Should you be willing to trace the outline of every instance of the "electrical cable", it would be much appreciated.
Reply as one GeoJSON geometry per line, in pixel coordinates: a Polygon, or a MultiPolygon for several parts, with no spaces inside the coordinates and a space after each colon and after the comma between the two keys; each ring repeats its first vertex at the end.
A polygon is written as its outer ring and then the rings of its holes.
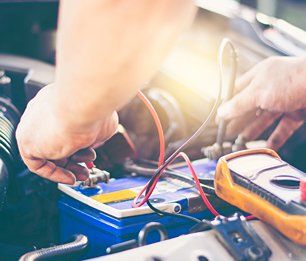
{"type": "MultiPolygon", "coordinates": [[[[219,214],[216,210],[211,204],[208,199],[202,188],[199,180],[191,163],[189,158],[188,157],[184,152],[180,152],[177,157],[181,157],[185,160],[192,175],[193,176],[195,185],[204,203],[207,207],[208,209],[213,215],[218,216],[219,214]]],[[[167,215],[171,214],[171,216],[176,216],[179,214],[174,213],[170,213],[163,211],[159,210],[153,206],[152,205],[148,200],[147,202],[148,206],[153,210],[158,213],[160,214],[167,215]]],[[[185,219],[187,215],[183,215],[184,217],[185,219]]],[[[189,219],[190,217],[191,216],[187,216],[189,219]]],[[[145,189],[148,189],[146,186],[145,189]]]]}
{"type": "Polygon", "coordinates": [[[200,182],[196,173],[189,158],[188,157],[184,152],[179,152],[181,153],[177,154],[184,158],[192,175],[193,176],[196,187],[199,192],[202,199],[205,204],[210,211],[210,212],[216,216],[220,215],[219,214],[212,205],[208,199],[201,186],[200,182]]]}
{"type": "MultiPolygon", "coordinates": [[[[150,163],[154,166],[150,167],[146,166],[141,166],[130,161],[129,161],[124,164],[124,170],[130,172],[134,172],[138,174],[143,176],[150,177],[155,173],[156,169],[154,167],[157,165],[150,163]]],[[[163,173],[164,176],[167,177],[180,180],[190,185],[194,186],[194,181],[192,177],[193,176],[186,176],[186,173],[175,169],[167,168],[163,173]]],[[[212,195],[215,195],[215,191],[213,185],[213,180],[199,179],[200,183],[205,193],[212,195]],[[206,184],[204,183],[211,182],[211,185],[206,184]]]]}
{"type": "Polygon", "coordinates": [[[232,42],[228,39],[223,39],[219,48],[218,56],[219,74],[219,83],[218,94],[213,106],[209,114],[205,120],[199,128],[195,131],[193,135],[186,140],[182,145],[171,154],[163,164],[159,166],[154,175],[151,179],[147,184],[136,197],[133,203],[133,207],[139,207],[146,203],[151,195],[158,180],[162,173],[167,167],[176,158],[178,154],[182,151],[193,141],[200,136],[207,126],[211,119],[216,113],[219,104],[221,100],[222,91],[223,83],[223,57],[224,51],[227,45],[232,42]],[[144,198],[140,202],[136,202],[144,192],[145,192],[144,198]]]}
{"type": "MultiPolygon", "coordinates": [[[[207,198],[201,186],[201,184],[189,159],[187,155],[181,151],[184,149],[200,135],[206,128],[208,124],[211,119],[216,113],[217,107],[221,100],[222,91],[223,83],[223,57],[224,51],[227,45],[229,45],[235,53],[234,47],[229,39],[223,39],[219,48],[218,56],[219,74],[219,84],[218,95],[212,108],[209,114],[205,120],[200,127],[196,130],[194,134],[190,137],[177,149],[169,156],[164,163],[165,145],[165,141],[162,126],[157,113],[153,106],[143,93],[140,90],[138,93],[138,97],[142,100],[149,110],[151,114],[156,125],[159,137],[160,145],[160,151],[158,167],[153,176],[150,180],[143,188],[135,198],[133,202],[133,207],[140,207],[145,203],[155,212],[161,215],[168,215],[183,218],[197,223],[202,221],[193,217],[181,214],[175,213],[170,213],[157,209],[148,201],[155,188],[159,179],[168,166],[177,158],[180,156],[185,160],[192,175],[197,189],[203,201],[212,214],[216,216],[220,215],[216,210],[211,204],[207,198]],[[143,198],[140,202],[137,202],[144,192],[145,194],[143,198]]],[[[233,77],[231,74],[231,81],[233,77]]],[[[246,218],[252,218],[251,216],[246,218]]]]}
{"type": "Polygon", "coordinates": [[[194,217],[191,216],[178,213],[172,213],[160,210],[160,209],[154,207],[150,202],[151,201],[147,201],[147,204],[150,208],[152,210],[156,213],[161,216],[169,216],[177,218],[181,218],[198,224],[198,223],[202,223],[203,221],[194,217]]]}
{"type": "Polygon", "coordinates": [[[145,95],[139,90],[137,94],[137,95],[146,106],[151,114],[156,126],[158,133],[160,145],[159,162],[158,166],[160,167],[164,164],[165,152],[165,141],[164,134],[161,122],[155,109],[151,103],[145,95]]]}
{"type": "MultiPolygon", "coordinates": [[[[230,40],[226,39],[224,39],[221,43],[220,47],[221,53],[219,59],[219,69],[221,73],[221,75],[223,75],[223,68],[222,64],[223,54],[226,47],[227,46],[229,47],[231,52],[230,55],[231,60],[229,78],[229,83],[227,84],[227,88],[225,89],[225,93],[223,97],[223,103],[228,101],[232,98],[234,93],[236,76],[237,68],[237,53],[235,48],[233,44],[230,40]]],[[[223,119],[219,119],[218,126],[216,142],[219,145],[221,154],[220,156],[223,155],[223,144],[227,126],[227,121],[223,119]]],[[[224,86],[223,82],[221,82],[221,85],[224,86]]],[[[220,81],[223,81],[223,76],[220,81]]]]}
{"type": "MultiPolygon", "coordinates": [[[[199,180],[191,163],[189,158],[188,157],[184,152],[180,152],[177,157],[181,156],[185,160],[192,175],[193,176],[195,185],[204,203],[207,207],[208,209],[213,215],[218,216],[219,214],[209,201],[202,188],[199,180]]],[[[171,216],[186,219],[193,222],[198,223],[202,223],[203,221],[198,219],[191,216],[186,215],[177,213],[171,213],[164,211],[158,209],[153,206],[149,200],[148,199],[147,204],[154,212],[155,212],[160,215],[171,216]]]]}
{"type": "MultiPolygon", "coordinates": [[[[148,201],[155,188],[159,179],[163,172],[177,157],[181,156],[185,160],[192,175],[198,191],[203,201],[212,214],[216,216],[220,215],[212,205],[206,196],[201,186],[201,184],[189,159],[185,153],[180,151],[185,148],[188,144],[198,137],[206,128],[208,123],[213,115],[216,113],[217,107],[220,102],[221,98],[223,83],[223,57],[224,51],[227,45],[231,47],[233,52],[235,52],[235,49],[232,43],[229,39],[225,38],[221,43],[218,54],[219,74],[219,87],[217,99],[216,99],[211,111],[206,119],[196,132],[181,145],[157,170],[154,175],[151,179],[143,188],[135,198],[133,203],[133,207],[140,207],[145,203],[155,212],[161,215],[168,215],[182,218],[190,220],[195,222],[199,222],[201,220],[186,215],[175,213],[170,213],[157,209],[148,201]],[[145,191],[145,197],[138,203],[137,202],[145,191]]],[[[146,98],[146,104],[150,104],[150,111],[154,119],[156,119],[160,122],[157,114],[154,108],[150,103],[146,98]]],[[[248,220],[253,219],[253,216],[249,216],[245,218],[248,220]]],[[[233,75],[231,75],[231,82],[233,79],[233,75]]],[[[141,93],[144,98],[146,97],[141,93]]]]}
{"type": "MultiPolygon", "coordinates": [[[[155,173],[156,169],[142,166],[134,164],[133,162],[128,162],[124,164],[124,170],[129,172],[133,172],[143,176],[150,177],[155,173]]],[[[186,174],[183,172],[171,169],[166,169],[163,173],[164,176],[174,178],[179,179],[189,184],[194,184],[192,177],[187,176],[183,176],[186,174]]]]}
{"type": "Polygon", "coordinates": [[[132,151],[134,158],[137,158],[138,156],[138,154],[136,146],[130,136],[127,131],[123,131],[122,134],[126,140],[126,141],[130,147],[132,151]]]}
{"type": "MultiPolygon", "coordinates": [[[[192,175],[194,179],[194,183],[196,184],[196,187],[199,192],[202,199],[205,204],[212,214],[213,213],[215,215],[219,215],[220,214],[216,211],[207,198],[202,188],[199,180],[188,157],[184,152],[180,152],[177,156],[177,157],[181,156],[185,160],[192,175]]],[[[157,208],[153,207],[151,203],[148,200],[146,201],[148,205],[153,211],[158,213],[162,215],[168,215],[184,218],[195,221],[193,217],[175,213],[170,213],[159,210],[157,208]]],[[[145,191],[150,190],[149,193],[152,193],[158,181],[158,178],[149,189],[149,186],[148,188],[149,183],[148,182],[146,186],[144,186],[140,193],[136,196],[135,200],[139,200],[139,195],[142,195],[144,190],[145,191]]],[[[148,197],[148,192],[144,197],[148,197]]],[[[175,160],[176,158],[172,159],[175,160]]]]}

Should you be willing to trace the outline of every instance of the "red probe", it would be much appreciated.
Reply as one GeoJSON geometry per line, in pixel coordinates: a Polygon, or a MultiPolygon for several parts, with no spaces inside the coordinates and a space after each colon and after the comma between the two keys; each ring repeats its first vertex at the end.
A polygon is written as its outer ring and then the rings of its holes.
{"type": "Polygon", "coordinates": [[[89,161],[91,162],[85,162],[86,167],[91,170],[94,168],[94,164],[93,161],[89,161]]]}
{"type": "Polygon", "coordinates": [[[301,198],[301,202],[304,203],[306,202],[306,178],[302,179],[300,181],[300,186],[301,198]]]}

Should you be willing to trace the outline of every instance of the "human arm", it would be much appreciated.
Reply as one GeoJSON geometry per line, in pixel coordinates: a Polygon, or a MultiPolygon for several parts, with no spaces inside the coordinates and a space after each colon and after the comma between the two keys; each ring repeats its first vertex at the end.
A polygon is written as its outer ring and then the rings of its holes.
{"type": "Polygon", "coordinates": [[[56,78],[54,83],[44,88],[29,104],[17,129],[16,135],[20,153],[25,163],[31,171],[53,181],[73,184],[76,179],[83,180],[88,177],[88,170],[76,163],[92,160],[95,156],[91,148],[97,143],[101,143],[110,137],[116,130],[118,119],[116,112],[134,96],[139,88],[152,77],[159,64],[181,31],[191,22],[196,10],[191,0],[146,0],[142,1],[132,0],[92,0],[88,1],[76,0],[63,0],[60,5],[60,11],[57,48],[56,67],[56,78]]]}

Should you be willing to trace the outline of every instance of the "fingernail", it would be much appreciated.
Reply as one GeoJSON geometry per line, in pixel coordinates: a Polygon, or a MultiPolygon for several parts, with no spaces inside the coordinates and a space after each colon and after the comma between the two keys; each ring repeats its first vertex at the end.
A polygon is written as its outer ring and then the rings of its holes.
{"type": "Polygon", "coordinates": [[[76,179],[75,178],[72,178],[68,179],[68,180],[63,183],[65,183],[69,185],[74,185],[76,181],[76,179]]]}

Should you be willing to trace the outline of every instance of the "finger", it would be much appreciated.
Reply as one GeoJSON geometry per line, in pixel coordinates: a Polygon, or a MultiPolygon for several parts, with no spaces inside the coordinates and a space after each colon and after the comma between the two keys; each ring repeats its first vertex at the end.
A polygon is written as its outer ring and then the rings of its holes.
{"type": "Polygon", "coordinates": [[[93,145],[93,148],[96,149],[100,147],[106,143],[103,141],[100,142],[98,142],[93,145]]]}
{"type": "Polygon", "coordinates": [[[242,130],[251,124],[256,116],[256,112],[254,111],[250,111],[252,112],[247,113],[244,115],[236,118],[229,122],[226,129],[226,138],[229,140],[231,140],[235,138],[240,134],[242,130]]]}
{"type": "Polygon", "coordinates": [[[89,175],[89,170],[85,167],[78,164],[74,163],[70,161],[67,165],[66,168],[66,169],[70,171],[75,175],[76,179],[76,180],[80,181],[84,181],[88,179],[89,175]]]}
{"type": "Polygon", "coordinates": [[[253,88],[248,87],[244,89],[241,92],[236,95],[229,101],[222,105],[221,106],[218,110],[218,117],[222,118],[226,120],[232,119],[243,115],[246,113],[256,109],[256,97],[253,92],[253,88]]]}
{"type": "Polygon", "coordinates": [[[94,161],[96,158],[96,154],[94,149],[92,148],[88,148],[86,149],[82,149],[78,151],[73,155],[69,158],[73,161],[77,163],[86,162],[94,161]]]}
{"type": "Polygon", "coordinates": [[[64,167],[64,169],[68,162],[68,159],[66,158],[58,160],[52,160],[52,162],[56,163],[54,164],[60,167],[64,167]]]}
{"type": "Polygon", "coordinates": [[[267,142],[268,147],[269,147],[275,150],[279,150],[286,142],[292,135],[296,130],[302,126],[304,121],[302,120],[297,121],[287,116],[284,116],[274,131],[269,138],[267,142]]]}
{"type": "Polygon", "coordinates": [[[64,183],[67,184],[71,184],[71,185],[75,183],[76,179],[72,172],[66,169],[62,168],[58,166],[54,163],[50,161],[39,159],[33,159],[23,158],[24,162],[27,166],[31,172],[35,173],[40,176],[44,178],[48,179],[54,182],[64,183]]]}
{"type": "Polygon", "coordinates": [[[242,138],[243,136],[246,141],[249,141],[254,140],[261,136],[263,132],[275,122],[281,115],[281,113],[276,113],[264,112],[264,113],[254,119],[254,121],[246,128],[241,132],[242,138]]]}
{"type": "Polygon", "coordinates": [[[287,116],[292,119],[297,121],[304,120],[306,119],[306,110],[304,109],[302,110],[294,111],[294,112],[286,114],[286,116],[287,116]]]}
{"type": "Polygon", "coordinates": [[[256,73],[257,69],[257,67],[255,66],[253,67],[237,79],[235,85],[235,93],[237,93],[239,92],[249,85],[250,85],[256,73]]]}

